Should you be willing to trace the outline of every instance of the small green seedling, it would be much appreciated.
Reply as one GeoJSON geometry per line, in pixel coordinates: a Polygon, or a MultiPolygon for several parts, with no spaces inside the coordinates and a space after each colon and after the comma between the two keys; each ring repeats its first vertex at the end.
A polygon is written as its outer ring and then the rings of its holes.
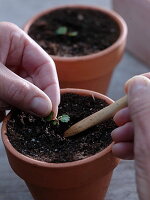
{"type": "Polygon", "coordinates": [[[64,114],[62,116],[58,117],[59,121],[63,122],[64,123],[68,123],[69,120],[70,122],[70,117],[68,115],[64,114]]]}
{"type": "Polygon", "coordinates": [[[68,31],[67,27],[63,26],[59,27],[56,31],[56,34],[59,35],[66,35],[68,31]]]}
{"type": "Polygon", "coordinates": [[[59,35],[66,35],[72,37],[74,37],[78,35],[78,32],[76,31],[72,31],[70,32],[66,26],[61,26],[56,29],[56,34],[59,35]]]}
{"type": "Polygon", "coordinates": [[[69,36],[73,37],[78,35],[78,32],[76,31],[72,32],[69,32],[68,35],[69,36]]]}
{"type": "Polygon", "coordinates": [[[59,125],[59,123],[60,121],[64,123],[69,123],[67,122],[71,119],[70,118],[68,115],[64,114],[60,116],[54,120],[53,119],[53,114],[55,113],[51,112],[47,118],[46,116],[46,120],[52,122],[53,125],[59,125]]]}

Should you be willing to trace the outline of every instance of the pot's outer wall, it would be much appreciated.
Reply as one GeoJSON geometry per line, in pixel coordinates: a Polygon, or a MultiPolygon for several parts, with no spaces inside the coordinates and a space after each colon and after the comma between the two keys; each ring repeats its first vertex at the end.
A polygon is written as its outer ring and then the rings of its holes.
{"type": "MultiPolygon", "coordinates": [[[[103,200],[108,187],[113,170],[118,164],[119,160],[112,155],[111,148],[112,144],[100,152],[95,155],[85,159],[73,162],[56,164],[57,163],[47,163],[35,160],[22,155],[14,149],[10,143],[6,134],[7,132],[6,125],[8,118],[8,116],[3,123],[2,128],[2,138],[8,157],[9,162],[12,168],[16,173],[20,177],[25,180],[35,200],[85,200],[103,200]]],[[[60,93],[76,93],[82,95],[92,95],[98,98],[106,100],[109,104],[113,102],[112,100],[105,96],[98,93],[86,90],[74,89],[62,89],[60,93]]]]}
{"type": "Polygon", "coordinates": [[[45,188],[35,187],[35,185],[33,185],[26,183],[30,190],[35,200],[43,200],[43,197],[48,200],[104,200],[105,195],[107,191],[108,187],[112,174],[112,172],[110,172],[110,173],[98,180],[94,182],[91,182],[86,184],[81,187],[64,189],[65,190],[54,190],[49,188],[45,188]]]}
{"type": "Polygon", "coordinates": [[[56,168],[50,165],[48,166],[50,167],[39,166],[34,164],[28,164],[30,163],[20,161],[20,158],[14,157],[12,157],[12,155],[8,149],[6,148],[9,161],[11,166],[18,176],[19,176],[26,181],[39,186],[46,187],[65,189],[75,187],[80,187],[81,185],[88,184],[88,182],[94,181],[104,176],[108,173],[114,168],[115,168],[118,163],[118,161],[113,157],[111,152],[108,153],[99,159],[96,159],[91,162],[85,164],[81,164],[74,166],[67,167],[63,167],[63,163],[61,168],[57,167],[56,168]]]}

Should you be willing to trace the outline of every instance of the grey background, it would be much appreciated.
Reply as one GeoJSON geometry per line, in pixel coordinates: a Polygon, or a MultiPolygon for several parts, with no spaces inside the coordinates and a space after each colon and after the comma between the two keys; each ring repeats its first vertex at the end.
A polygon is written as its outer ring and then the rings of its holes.
{"type": "MultiPolygon", "coordinates": [[[[103,7],[110,9],[112,8],[111,0],[77,0],[74,2],[67,0],[5,0],[0,0],[0,21],[7,21],[12,22],[16,24],[21,27],[25,24],[28,19],[36,14],[40,11],[44,10],[48,8],[60,5],[69,4],[82,4],[95,5],[103,7]]],[[[136,190],[134,170],[134,161],[122,161],[115,170],[112,179],[108,192],[106,196],[106,200],[136,200],[138,199],[136,190]]],[[[25,185],[23,181],[15,175],[13,171],[10,169],[3,146],[0,139],[0,200],[31,200],[32,198],[25,185]]],[[[124,95],[123,87],[125,81],[134,75],[144,73],[149,71],[149,67],[142,63],[127,52],[125,52],[124,56],[119,64],[114,71],[108,92],[108,96],[115,100],[124,95]]]]}

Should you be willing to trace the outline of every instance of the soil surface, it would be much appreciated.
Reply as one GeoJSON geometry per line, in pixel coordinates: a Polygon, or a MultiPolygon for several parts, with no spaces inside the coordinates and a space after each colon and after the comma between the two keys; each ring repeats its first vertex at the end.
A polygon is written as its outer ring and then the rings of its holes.
{"type": "Polygon", "coordinates": [[[19,110],[13,110],[12,114],[7,126],[7,134],[10,141],[14,148],[18,151],[25,155],[33,158],[39,160],[47,162],[58,163],[70,162],[86,158],[99,152],[109,145],[112,141],[110,133],[117,126],[112,119],[108,120],[85,131],[81,133],[71,137],[65,138],[63,137],[64,131],[68,129],[72,125],[80,120],[93,113],[108,105],[105,101],[95,98],[91,96],[81,96],[74,94],[63,94],[61,97],[61,102],[59,106],[59,111],[58,116],[65,114],[69,115],[70,121],[66,123],[64,122],[59,122],[59,125],[54,125],[52,121],[47,121],[46,118],[41,118],[31,115],[19,110]]]}
{"type": "Polygon", "coordinates": [[[117,40],[120,33],[119,27],[115,21],[107,15],[98,11],[88,9],[70,8],[62,8],[64,9],[57,10],[47,14],[41,17],[31,26],[29,30],[29,34],[41,47],[45,49],[48,54],[53,55],[70,57],[73,56],[81,56],[90,54],[98,52],[105,49],[113,44],[117,40]]]}

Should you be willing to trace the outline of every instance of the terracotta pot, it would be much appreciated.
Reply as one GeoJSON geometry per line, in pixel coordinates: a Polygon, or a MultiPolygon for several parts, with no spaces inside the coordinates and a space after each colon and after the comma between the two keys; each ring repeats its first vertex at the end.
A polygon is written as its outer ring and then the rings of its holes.
{"type": "MultiPolygon", "coordinates": [[[[106,148],[102,151],[94,155],[89,157],[82,160],[72,162],[64,163],[48,163],[35,160],[25,156],[15,150],[12,146],[8,139],[7,134],[7,122],[9,115],[5,119],[2,126],[2,138],[7,154],[9,162],[12,168],[17,175],[23,179],[26,183],[35,200],[92,200],[103,200],[109,185],[113,170],[118,164],[119,160],[113,156],[111,151],[112,143],[106,148]]],[[[101,94],[91,91],[87,90],[75,89],[62,89],[60,93],[75,93],[86,96],[87,95],[92,95],[98,98],[103,99],[109,103],[109,104],[113,102],[112,100],[105,96],[101,94]]]]}
{"type": "Polygon", "coordinates": [[[118,14],[113,11],[109,11],[99,7],[83,6],[78,5],[72,6],[67,6],[57,7],[40,13],[29,20],[24,27],[24,31],[28,33],[31,26],[36,20],[44,15],[49,13],[58,9],[69,7],[74,7],[82,9],[89,9],[98,11],[104,13],[114,20],[118,25],[120,29],[120,34],[116,42],[106,49],[99,52],[84,56],[68,57],[63,57],[55,56],[51,55],[56,65],[57,70],[61,88],[69,88],[67,87],[76,88],[82,88],[91,90],[99,92],[105,94],[109,85],[110,80],[114,69],[120,60],[123,54],[126,42],[127,32],[127,27],[125,22],[118,14]]]}
{"type": "Polygon", "coordinates": [[[122,0],[124,1],[117,0],[113,0],[113,8],[123,17],[127,24],[129,31],[129,33],[127,41],[127,49],[135,56],[146,63],[146,64],[150,65],[150,58],[149,54],[150,50],[150,46],[148,41],[150,41],[150,28],[149,24],[150,16],[150,1],[146,0],[132,0],[132,4],[130,0],[122,0]],[[142,31],[145,30],[147,31],[142,31]]]}

